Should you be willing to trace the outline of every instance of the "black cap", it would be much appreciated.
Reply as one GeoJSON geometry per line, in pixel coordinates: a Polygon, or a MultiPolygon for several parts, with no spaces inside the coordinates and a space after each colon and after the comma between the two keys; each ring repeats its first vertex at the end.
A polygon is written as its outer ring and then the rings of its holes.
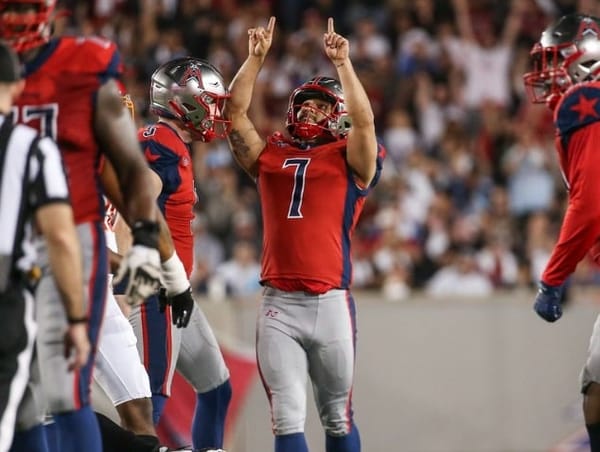
{"type": "Polygon", "coordinates": [[[21,70],[21,66],[17,55],[9,44],[0,40],[0,83],[10,83],[18,81],[22,79],[21,70]]]}

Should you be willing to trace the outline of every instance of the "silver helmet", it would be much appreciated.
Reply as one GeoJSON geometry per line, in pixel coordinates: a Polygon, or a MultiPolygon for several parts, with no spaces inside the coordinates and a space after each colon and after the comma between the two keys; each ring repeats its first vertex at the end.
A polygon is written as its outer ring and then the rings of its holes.
{"type": "Polygon", "coordinates": [[[156,115],[181,121],[184,128],[191,132],[194,138],[207,142],[217,138],[225,138],[230,131],[230,121],[223,118],[223,112],[226,99],[230,97],[222,76],[219,70],[205,60],[192,57],[183,57],[165,63],[155,70],[151,78],[150,95],[150,110],[156,115]]]}
{"type": "Polygon", "coordinates": [[[530,98],[534,103],[553,102],[572,86],[579,83],[598,80],[600,76],[600,18],[579,14],[570,14],[562,17],[547,27],[531,51],[533,70],[524,75],[524,83],[530,98]]]}

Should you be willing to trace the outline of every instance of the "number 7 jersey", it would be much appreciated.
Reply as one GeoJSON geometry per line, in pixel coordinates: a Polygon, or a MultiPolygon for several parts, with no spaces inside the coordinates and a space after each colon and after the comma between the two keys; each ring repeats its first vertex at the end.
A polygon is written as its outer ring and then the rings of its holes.
{"type": "Polygon", "coordinates": [[[380,145],[377,156],[377,171],[369,187],[363,189],[357,185],[352,171],[346,161],[346,139],[306,149],[301,149],[277,133],[269,137],[266,147],[259,156],[257,181],[262,210],[263,224],[262,282],[283,290],[301,290],[313,293],[323,293],[333,288],[346,289],[351,284],[352,273],[350,249],[351,237],[363,208],[366,196],[379,179],[385,151],[380,145]]]}

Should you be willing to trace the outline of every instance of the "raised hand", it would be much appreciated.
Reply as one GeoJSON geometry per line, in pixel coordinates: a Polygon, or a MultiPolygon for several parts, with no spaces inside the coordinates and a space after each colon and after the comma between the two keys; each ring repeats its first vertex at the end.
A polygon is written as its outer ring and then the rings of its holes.
{"type": "Polygon", "coordinates": [[[276,21],[275,17],[271,16],[268,23],[267,28],[261,27],[252,28],[248,30],[248,35],[249,55],[264,58],[268,52],[271,46],[276,21]]]}
{"type": "Polygon", "coordinates": [[[349,56],[349,44],[347,39],[338,34],[334,30],[334,23],[333,18],[329,17],[328,20],[327,31],[324,35],[323,39],[325,52],[336,67],[340,66],[349,56]]]}

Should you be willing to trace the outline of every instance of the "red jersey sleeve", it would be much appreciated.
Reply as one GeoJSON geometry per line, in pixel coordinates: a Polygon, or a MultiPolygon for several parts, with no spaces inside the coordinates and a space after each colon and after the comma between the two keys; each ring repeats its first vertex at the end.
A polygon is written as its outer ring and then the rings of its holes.
{"type": "Polygon", "coordinates": [[[568,145],[565,149],[561,150],[561,160],[566,180],[569,186],[569,201],[558,239],[542,277],[543,281],[550,285],[561,285],[575,269],[577,265],[586,255],[600,236],[600,169],[600,154],[597,143],[600,143],[600,122],[594,122],[577,130],[569,136],[568,145]]]}

